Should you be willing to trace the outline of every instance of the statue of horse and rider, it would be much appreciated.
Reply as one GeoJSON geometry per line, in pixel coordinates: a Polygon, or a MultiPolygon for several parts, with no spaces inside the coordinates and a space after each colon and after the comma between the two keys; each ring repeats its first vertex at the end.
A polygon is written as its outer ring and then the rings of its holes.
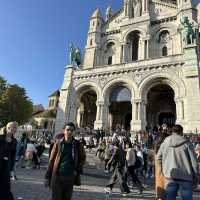
{"type": "Polygon", "coordinates": [[[188,45],[189,45],[194,43],[195,35],[195,33],[193,29],[193,26],[189,21],[188,17],[185,16],[181,18],[181,23],[183,27],[183,40],[187,46],[188,45]]]}
{"type": "Polygon", "coordinates": [[[70,61],[70,65],[74,66],[72,67],[77,67],[79,68],[81,64],[81,53],[80,49],[76,47],[71,43],[70,44],[70,55],[69,53],[70,61]]]}

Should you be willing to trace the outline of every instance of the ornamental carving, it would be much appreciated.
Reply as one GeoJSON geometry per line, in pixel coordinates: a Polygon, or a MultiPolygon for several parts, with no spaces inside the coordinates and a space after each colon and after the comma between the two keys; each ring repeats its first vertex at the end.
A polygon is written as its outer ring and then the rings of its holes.
{"type": "Polygon", "coordinates": [[[102,89],[104,86],[105,86],[108,81],[108,78],[106,77],[102,77],[99,79],[99,83],[102,89]]]}

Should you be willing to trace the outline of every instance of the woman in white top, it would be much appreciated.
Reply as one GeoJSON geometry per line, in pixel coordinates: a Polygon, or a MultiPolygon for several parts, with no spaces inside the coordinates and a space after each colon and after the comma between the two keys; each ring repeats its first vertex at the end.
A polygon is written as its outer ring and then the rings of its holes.
{"type": "Polygon", "coordinates": [[[37,151],[37,150],[35,146],[31,140],[27,145],[26,151],[25,155],[27,163],[27,167],[30,167],[32,163],[33,157],[34,152],[36,155],[37,151]]]}

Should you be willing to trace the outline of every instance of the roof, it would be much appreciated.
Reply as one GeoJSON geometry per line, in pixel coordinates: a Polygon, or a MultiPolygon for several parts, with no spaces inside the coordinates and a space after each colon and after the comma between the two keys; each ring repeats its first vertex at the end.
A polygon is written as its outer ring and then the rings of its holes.
{"type": "Polygon", "coordinates": [[[39,105],[33,105],[33,114],[32,112],[33,115],[43,112],[45,110],[42,104],[37,104],[39,105]]]}
{"type": "Polygon", "coordinates": [[[56,118],[56,111],[54,110],[46,110],[40,113],[35,115],[36,118],[56,118]]]}
{"type": "Polygon", "coordinates": [[[51,97],[58,96],[59,98],[60,94],[60,91],[58,90],[54,91],[49,97],[51,97]]]}

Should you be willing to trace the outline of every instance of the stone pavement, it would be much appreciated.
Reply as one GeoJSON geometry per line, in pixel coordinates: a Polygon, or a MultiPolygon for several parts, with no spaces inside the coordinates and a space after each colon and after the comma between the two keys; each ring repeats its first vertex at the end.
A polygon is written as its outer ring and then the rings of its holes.
{"type": "MultiPolygon", "coordinates": [[[[137,190],[133,189],[130,194],[125,197],[124,198],[121,194],[118,186],[115,187],[112,195],[105,195],[104,188],[109,179],[109,175],[105,175],[103,168],[103,163],[100,162],[96,156],[95,158],[94,152],[87,152],[87,162],[84,171],[84,175],[82,175],[82,186],[75,188],[73,195],[73,200],[102,200],[106,199],[113,200],[129,200],[133,199],[138,200],[151,200],[155,199],[152,184],[147,187],[142,195],[137,195],[137,190]]],[[[45,167],[43,167],[39,170],[27,169],[22,169],[18,168],[17,170],[18,180],[12,183],[12,190],[16,200],[21,200],[19,199],[28,200],[51,200],[50,193],[50,189],[44,187],[43,183],[43,179],[45,172],[45,167]]],[[[194,199],[200,199],[200,193],[194,193],[194,199]]],[[[151,184],[148,181],[147,184],[151,184]]]]}

